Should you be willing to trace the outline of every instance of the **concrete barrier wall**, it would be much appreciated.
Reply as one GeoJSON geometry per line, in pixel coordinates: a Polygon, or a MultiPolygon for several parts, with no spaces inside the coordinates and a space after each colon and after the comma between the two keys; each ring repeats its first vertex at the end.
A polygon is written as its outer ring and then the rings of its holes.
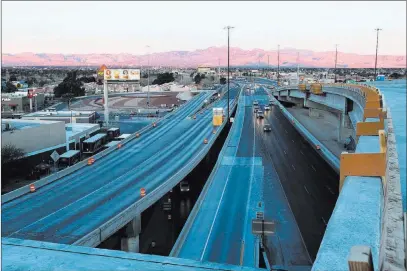
{"type": "Polygon", "coordinates": [[[290,95],[291,97],[300,98],[305,98],[305,93],[302,92],[298,90],[290,90],[290,95]]]}
{"type": "Polygon", "coordinates": [[[399,164],[398,155],[396,147],[396,139],[390,109],[387,108],[387,158],[386,177],[385,175],[386,184],[384,191],[384,208],[381,229],[381,242],[379,264],[380,270],[406,270],[406,255],[407,245],[406,226],[405,222],[406,214],[403,212],[399,164]]]}
{"type": "Polygon", "coordinates": [[[336,94],[331,94],[327,93],[326,96],[317,95],[313,94],[310,95],[309,100],[316,102],[341,111],[345,111],[346,105],[346,98],[342,96],[340,96],[336,94]]]}

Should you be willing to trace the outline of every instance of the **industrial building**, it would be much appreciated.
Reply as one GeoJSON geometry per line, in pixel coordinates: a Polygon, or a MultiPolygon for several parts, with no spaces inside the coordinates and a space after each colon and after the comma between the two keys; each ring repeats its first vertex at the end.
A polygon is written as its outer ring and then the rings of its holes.
{"type": "Polygon", "coordinates": [[[43,120],[58,121],[62,121],[66,123],[96,123],[96,111],[40,111],[24,115],[20,118],[27,120],[43,120]]]}
{"type": "Polygon", "coordinates": [[[48,121],[36,120],[34,121],[20,120],[2,119],[2,146],[9,145],[13,145],[21,149],[26,153],[34,152],[40,150],[63,144],[66,142],[65,123],[58,121],[48,121]]]}

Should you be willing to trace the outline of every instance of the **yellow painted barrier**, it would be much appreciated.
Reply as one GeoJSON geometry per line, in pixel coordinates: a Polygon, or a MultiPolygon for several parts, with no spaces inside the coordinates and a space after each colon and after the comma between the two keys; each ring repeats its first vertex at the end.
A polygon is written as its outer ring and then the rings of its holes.
{"type": "Polygon", "coordinates": [[[384,186],[386,182],[385,178],[386,166],[386,157],[387,147],[386,134],[384,130],[380,130],[378,133],[379,137],[380,151],[379,153],[350,153],[344,152],[341,154],[340,169],[340,176],[339,191],[341,191],[346,177],[349,176],[362,176],[377,177],[381,177],[384,186]]]}
{"type": "Polygon", "coordinates": [[[357,137],[362,136],[377,136],[379,131],[384,129],[384,121],[382,120],[378,122],[358,122],[356,125],[356,135],[357,137]]]}
{"type": "Polygon", "coordinates": [[[371,109],[369,108],[380,108],[381,106],[380,101],[366,101],[365,108],[365,109],[367,108],[371,109]]]}
{"type": "Polygon", "coordinates": [[[367,118],[378,118],[382,119],[387,118],[387,112],[382,110],[382,108],[365,108],[364,110],[364,114],[363,119],[365,120],[367,118]]]}
{"type": "Polygon", "coordinates": [[[347,176],[361,176],[380,177],[385,176],[386,164],[386,153],[341,153],[340,170],[340,177],[339,192],[343,188],[344,181],[347,176]]]}
{"type": "Polygon", "coordinates": [[[323,93],[322,88],[322,84],[318,83],[314,83],[316,84],[311,84],[311,89],[310,87],[311,93],[318,95],[324,94],[323,93]]]}
{"type": "Polygon", "coordinates": [[[304,84],[299,84],[298,87],[301,92],[306,92],[306,85],[304,84]]]}

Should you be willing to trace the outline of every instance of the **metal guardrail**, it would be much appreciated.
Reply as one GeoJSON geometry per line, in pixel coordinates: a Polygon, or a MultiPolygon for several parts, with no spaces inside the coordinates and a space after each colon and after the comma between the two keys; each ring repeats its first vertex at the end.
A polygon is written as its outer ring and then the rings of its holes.
{"type": "MultiPolygon", "coordinates": [[[[37,189],[42,187],[66,176],[74,172],[75,171],[87,166],[87,160],[84,160],[70,167],[64,169],[60,171],[48,176],[33,183],[37,189]]],[[[6,203],[10,201],[26,194],[30,193],[30,185],[27,185],[8,193],[1,196],[1,200],[2,204],[6,203]]],[[[120,142],[123,145],[136,138],[136,134],[140,134],[148,131],[154,128],[152,123],[151,123],[120,142]]],[[[113,146],[93,156],[91,156],[97,160],[106,156],[111,153],[118,149],[113,146]]],[[[162,118],[156,121],[155,123],[159,123],[164,120],[168,118],[183,108],[187,103],[185,103],[175,110],[169,113],[162,118]]],[[[194,98],[199,96],[197,94],[194,98]]]]}

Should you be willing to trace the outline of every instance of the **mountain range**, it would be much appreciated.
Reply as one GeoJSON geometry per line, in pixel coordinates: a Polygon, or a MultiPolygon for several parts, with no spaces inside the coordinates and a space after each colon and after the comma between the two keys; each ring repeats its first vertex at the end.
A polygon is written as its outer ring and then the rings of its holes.
{"type": "MultiPolygon", "coordinates": [[[[126,53],[116,54],[59,54],[37,53],[28,52],[13,54],[2,53],[2,66],[99,66],[104,64],[110,67],[129,67],[146,66],[149,62],[151,66],[193,67],[204,66],[217,67],[218,65],[223,66],[227,66],[227,47],[211,47],[192,51],[173,51],[157,53],[153,53],[149,55],[135,55],[126,53]]],[[[316,52],[308,50],[298,50],[290,48],[280,49],[280,66],[296,66],[298,61],[301,67],[313,67],[330,68],[334,67],[335,59],[335,51],[320,52],[316,52]]],[[[246,50],[235,47],[230,47],[230,66],[254,66],[265,67],[268,65],[273,66],[277,66],[278,53],[276,50],[268,51],[261,49],[246,50]]],[[[374,68],[375,55],[362,55],[351,53],[338,52],[337,68],[374,68]]],[[[406,68],[406,55],[378,55],[378,68],[406,68]]]]}

